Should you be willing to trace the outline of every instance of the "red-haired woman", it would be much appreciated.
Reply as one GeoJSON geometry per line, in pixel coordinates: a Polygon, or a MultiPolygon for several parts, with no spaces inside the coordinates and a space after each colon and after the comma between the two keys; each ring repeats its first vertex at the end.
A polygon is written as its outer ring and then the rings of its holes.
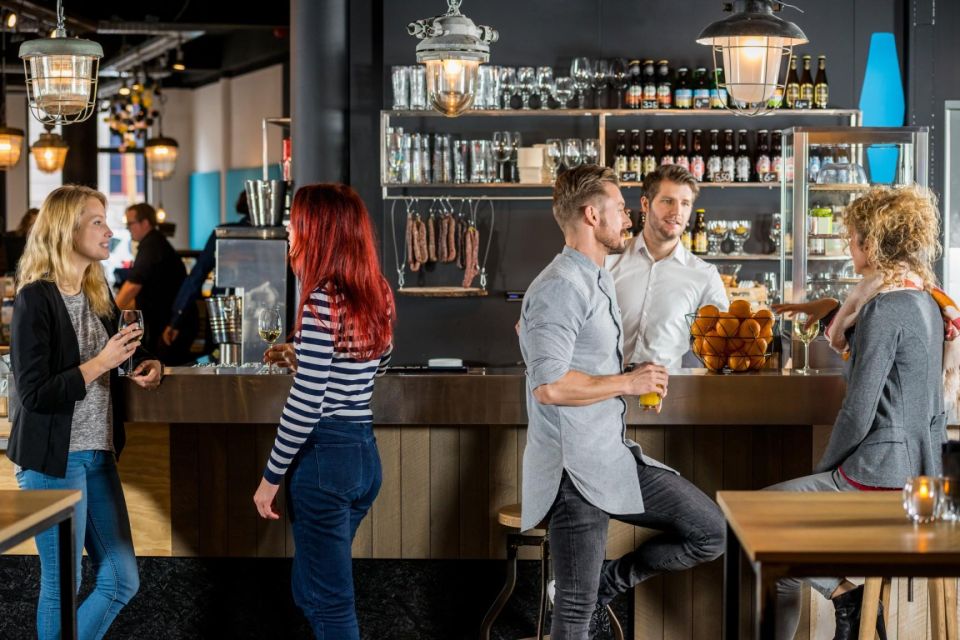
{"type": "Polygon", "coordinates": [[[290,216],[291,264],[300,281],[301,306],[298,315],[295,338],[297,369],[281,419],[276,439],[254,501],[262,518],[279,519],[273,503],[282,477],[287,474],[295,551],[292,581],[294,598],[320,640],[358,640],[350,546],[358,526],[372,505],[381,485],[381,465],[373,433],[370,400],[376,376],[384,372],[391,352],[394,301],[389,287],[380,270],[372,224],[364,203],[352,188],[338,184],[307,185],[297,191],[290,216]]]}

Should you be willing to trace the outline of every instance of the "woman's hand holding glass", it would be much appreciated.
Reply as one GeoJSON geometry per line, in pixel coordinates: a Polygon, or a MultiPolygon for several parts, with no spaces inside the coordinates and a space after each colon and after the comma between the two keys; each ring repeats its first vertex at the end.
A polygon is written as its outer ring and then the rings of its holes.
{"type": "Polygon", "coordinates": [[[290,369],[293,373],[297,371],[297,362],[294,347],[292,343],[283,343],[272,345],[264,352],[263,362],[268,365],[276,365],[290,369]]]}
{"type": "Polygon", "coordinates": [[[824,318],[840,305],[839,301],[833,298],[823,298],[803,303],[791,304],[776,304],[772,306],[773,311],[778,314],[783,314],[792,319],[796,314],[805,314],[807,319],[803,327],[807,331],[813,324],[818,322],[824,318]]]}

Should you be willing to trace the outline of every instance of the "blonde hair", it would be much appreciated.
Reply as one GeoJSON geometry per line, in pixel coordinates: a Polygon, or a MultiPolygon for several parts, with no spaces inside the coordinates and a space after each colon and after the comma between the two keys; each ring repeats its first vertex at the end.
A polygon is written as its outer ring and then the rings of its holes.
{"type": "Polygon", "coordinates": [[[564,230],[577,217],[583,207],[593,203],[598,199],[606,195],[605,183],[609,183],[619,186],[617,175],[612,168],[595,165],[582,165],[574,169],[563,172],[557,178],[553,192],[553,214],[560,227],[564,230]]]}
{"type": "MultiPolygon", "coordinates": [[[[26,243],[23,255],[18,266],[17,280],[18,291],[34,281],[46,281],[61,285],[73,280],[71,257],[74,250],[75,236],[80,224],[80,217],[89,199],[94,198],[106,208],[107,200],[102,193],[87,187],[76,185],[65,185],[54,190],[45,199],[26,243]]],[[[103,318],[110,318],[113,314],[113,303],[102,266],[98,263],[91,263],[82,274],[81,289],[95,314],[103,318]]]]}

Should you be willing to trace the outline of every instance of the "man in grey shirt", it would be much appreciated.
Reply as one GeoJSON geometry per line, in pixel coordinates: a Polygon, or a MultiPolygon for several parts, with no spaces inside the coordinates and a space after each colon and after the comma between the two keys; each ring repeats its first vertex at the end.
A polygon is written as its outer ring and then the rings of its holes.
{"type": "Polygon", "coordinates": [[[520,344],[527,370],[526,390],[529,421],[523,465],[522,528],[531,529],[548,516],[557,588],[551,635],[554,640],[587,639],[590,628],[603,624],[607,605],[614,596],[661,572],[686,569],[718,557],[723,550],[724,518],[712,500],[674,471],[643,454],[639,445],[625,437],[625,397],[654,392],[667,393],[668,375],[663,367],[646,362],[625,373],[623,366],[623,332],[613,279],[603,267],[605,257],[624,250],[623,232],[630,224],[615,173],[609,168],[587,165],[564,173],[557,179],[553,200],[554,215],[565,236],[566,247],[534,281],[525,295],[520,324],[520,344]],[[662,532],[627,555],[603,567],[609,517],[662,532]]]}

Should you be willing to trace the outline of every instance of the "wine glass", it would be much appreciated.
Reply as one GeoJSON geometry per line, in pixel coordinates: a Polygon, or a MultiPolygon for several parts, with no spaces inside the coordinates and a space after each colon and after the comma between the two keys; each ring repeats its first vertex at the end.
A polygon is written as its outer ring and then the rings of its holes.
{"type": "Polygon", "coordinates": [[[616,91],[616,101],[615,108],[620,109],[624,108],[624,96],[629,84],[629,69],[628,62],[623,58],[617,58],[612,61],[610,72],[612,79],[612,83],[616,91]]]}
{"type": "Polygon", "coordinates": [[[500,81],[503,93],[503,109],[511,109],[512,98],[517,88],[517,70],[513,67],[501,67],[500,81]]]}
{"type": "Polygon", "coordinates": [[[536,86],[537,81],[535,68],[526,66],[518,68],[517,75],[517,81],[520,87],[522,100],[522,109],[526,110],[530,110],[530,97],[536,86]]]}
{"type": "MultiPolygon", "coordinates": [[[[268,346],[272,346],[279,338],[282,331],[282,317],[279,307],[272,306],[261,308],[258,313],[258,332],[261,339],[268,343],[268,346]]],[[[271,359],[268,368],[268,373],[273,373],[273,363],[271,359]]]]}
{"type": "Polygon", "coordinates": [[[600,58],[594,61],[593,74],[594,107],[599,109],[607,107],[607,100],[602,99],[608,96],[609,85],[612,79],[611,65],[608,60],[600,58]]]}
{"type": "Polygon", "coordinates": [[[574,82],[574,85],[577,91],[578,103],[578,108],[583,109],[584,105],[585,92],[589,89],[593,80],[593,72],[589,58],[585,57],[577,57],[572,61],[571,66],[570,75],[574,82]]]}
{"type": "Polygon", "coordinates": [[[583,150],[582,141],[578,138],[569,138],[564,141],[563,150],[563,161],[567,169],[574,169],[582,164],[583,158],[583,150]]]}
{"type": "Polygon", "coordinates": [[[804,360],[803,367],[796,372],[801,375],[806,375],[817,372],[809,367],[809,345],[815,339],[819,332],[820,327],[818,322],[814,322],[809,329],[804,328],[809,318],[806,313],[796,313],[792,319],[792,337],[800,341],[804,347],[804,360]]]}
{"type": "MultiPolygon", "coordinates": [[[[144,330],[143,315],[141,310],[132,309],[134,310],[121,310],[118,324],[118,328],[121,330],[131,325],[138,325],[141,330],[144,330]]],[[[132,375],[134,367],[133,362],[133,353],[128,358],[126,365],[119,369],[119,375],[124,376],[132,375]]]]}
{"type": "Polygon", "coordinates": [[[600,150],[599,139],[593,138],[588,138],[583,140],[583,160],[584,164],[598,164],[599,162],[600,150]]]}
{"type": "Polygon", "coordinates": [[[493,150],[495,159],[497,163],[497,174],[494,182],[499,183],[504,182],[503,177],[503,164],[510,160],[513,151],[512,147],[511,134],[507,131],[497,131],[493,133],[493,150]]]}
{"type": "Polygon", "coordinates": [[[519,150],[522,145],[522,138],[519,131],[510,132],[510,141],[512,149],[510,157],[511,167],[511,174],[508,178],[506,175],[503,179],[508,182],[519,182],[518,163],[519,150]]]}
{"type": "Polygon", "coordinates": [[[537,67],[537,84],[539,89],[540,105],[540,110],[545,110],[549,108],[549,101],[554,84],[553,79],[553,71],[552,67],[546,66],[537,67]]]}
{"type": "Polygon", "coordinates": [[[560,109],[567,109],[569,101],[573,97],[575,90],[574,82],[572,78],[568,77],[560,77],[555,80],[554,87],[554,96],[558,102],[560,109]]]}
{"type": "Polygon", "coordinates": [[[735,245],[735,253],[738,255],[744,255],[744,245],[750,235],[752,224],[750,220],[741,220],[733,222],[733,238],[735,245]]]}
{"type": "Polygon", "coordinates": [[[556,181],[558,170],[562,160],[562,141],[556,138],[546,139],[546,154],[549,164],[551,182],[556,181]]]}

